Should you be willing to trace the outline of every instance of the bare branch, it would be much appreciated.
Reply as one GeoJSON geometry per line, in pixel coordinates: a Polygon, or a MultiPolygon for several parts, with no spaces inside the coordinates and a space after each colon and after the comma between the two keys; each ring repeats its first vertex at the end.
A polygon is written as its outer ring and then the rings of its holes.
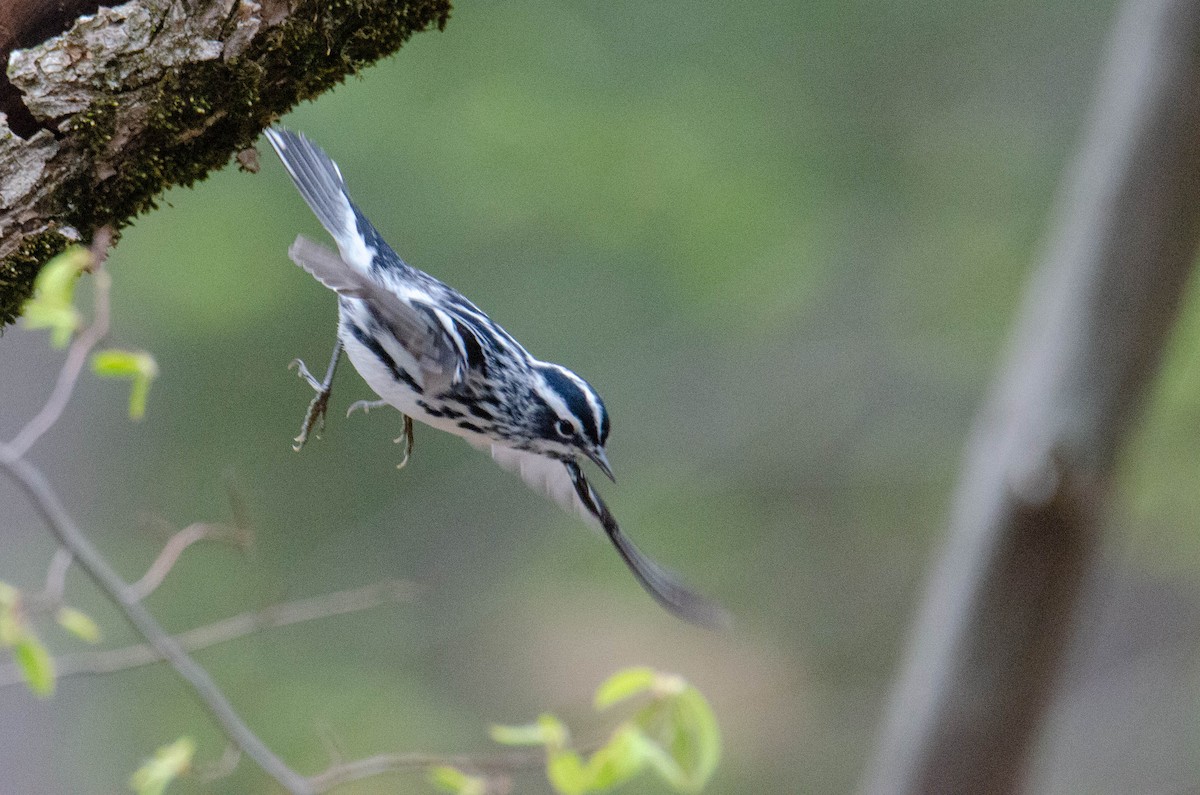
{"type": "MultiPolygon", "coordinates": [[[[177,563],[183,552],[193,544],[203,540],[223,540],[240,545],[247,543],[248,530],[243,527],[228,528],[222,525],[203,523],[195,523],[172,534],[156,559],[150,566],[141,579],[129,586],[131,592],[139,601],[143,600],[157,589],[177,563]]],[[[52,559],[47,571],[46,581],[42,592],[29,598],[29,602],[36,610],[53,610],[62,605],[66,576],[74,558],[66,547],[59,547],[52,559]]]]}
{"type": "MultiPolygon", "coordinates": [[[[93,264],[95,280],[95,308],[93,322],[73,343],[52,394],[42,409],[11,443],[0,445],[0,467],[24,492],[59,543],[113,602],[159,657],[167,661],[191,686],[195,694],[234,743],[289,792],[306,795],[312,791],[305,778],[289,768],[242,720],[214,681],[160,625],[140,603],[135,594],[75,523],[42,473],[24,458],[29,449],[61,417],[89,353],[107,331],[109,320],[109,279],[103,268],[103,256],[111,240],[111,231],[101,230],[96,236],[93,264]]],[[[63,554],[56,554],[57,563],[48,577],[48,593],[61,593],[60,571],[66,571],[63,554]]]]}
{"type": "Polygon", "coordinates": [[[213,539],[225,535],[231,535],[236,532],[218,525],[203,523],[193,523],[171,536],[156,559],[147,570],[141,579],[129,586],[130,594],[139,601],[143,600],[157,589],[175,565],[184,551],[193,544],[206,539],[213,539]]]}
{"type": "Polygon", "coordinates": [[[171,665],[179,675],[191,685],[193,691],[228,736],[269,775],[288,791],[297,795],[314,792],[307,780],[291,769],[248,727],[210,676],[131,594],[127,585],[75,523],[42,473],[7,445],[0,445],[0,467],[24,492],[60,543],[70,551],[80,566],[118,607],[130,623],[148,642],[155,652],[171,665]]]}
{"type": "Polygon", "coordinates": [[[90,271],[102,266],[106,263],[114,241],[114,231],[111,225],[105,225],[96,231],[89,247],[89,252],[91,263],[90,271]]]}
{"type": "Polygon", "coordinates": [[[37,598],[47,604],[56,605],[61,604],[65,590],[66,575],[73,561],[73,556],[67,548],[60,546],[56,551],[48,568],[46,579],[42,594],[37,598]]]}
{"type": "Polygon", "coordinates": [[[313,792],[323,793],[343,784],[389,773],[400,773],[422,771],[434,766],[449,766],[490,775],[502,774],[531,769],[541,769],[546,763],[546,752],[540,748],[522,748],[489,755],[443,755],[423,753],[406,753],[384,754],[333,766],[309,779],[313,792]]]}
{"type": "Polygon", "coordinates": [[[220,758],[212,763],[197,767],[196,772],[197,778],[204,783],[212,782],[232,775],[241,761],[242,753],[236,745],[229,743],[225,748],[220,758]]]}
{"type": "Polygon", "coordinates": [[[91,269],[94,279],[93,320],[84,332],[78,335],[70,347],[67,358],[50,397],[39,412],[17,435],[8,445],[16,457],[23,457],[44,434],[57,422],[70,399],[79,375],[86,363],[90,353],[107,333],[110,325],[109,298],[111,279],[103,267],[112,238],[112,228],[105,227],[96,233],[91,250],[91,269]]]}
{"type": "MultiPolygon", "coordinates": [[[[291,769],[247,726],[206,671],[188,655],[188,649],[203,648],[264,629],[357,611],[390,601],[411,598],[414,588],[405,582],[391,582],[280,605],[205,626],[175,638],[166,633],[140,601],[161,583],[187,547],[218,532],[212,525],[195,524],[173,535],[145,574],[135,585],[127,585],[78,527],[43,474],[23,457],[61,417],[89,354],[108,331],[110,279],[102,267],[113,234],[106,228],[97,233],[93,242],[91,263],[95,284],[95,306],[92,324],[74,340],[53,391],[44,406],[10,443],[0,443],[0,467],[26,495],[60,545],[49,566],[44,591],[32,598],[39,606],[52,607],[61,603],[67,570],[76,561],[148,643],[124,649],[58,658],[58,676],[121,670],[164,660],[186,681],[236,748],[236,755],[226,751],[221,763],[232,769],[244,753],[291,794],[308,795],[317,791],[310,780],[291,769]]],[[[231,490],[236,535],[246,533],[245,513],[237,494],[231,490]]],[[[12,664],[0,668],[0,687],[22,681],[20,674],[12,664]]],[[[354,762],[343,768],[358,771],[354,762]]],[[[350,780],[365,776],[351,772],[350,780]]]]}
{"type": "MultiPolygon", "coordinates": [[[[271,606],[262,610],[247,612],[184,632],[174,637],[175,643],[188,652],[194,652],[270,629],[368,610],[389,603],[410,601],[419,589],[409,581],[394,580],[271,606]]],[[[56,678],[60,679],[84,675],[108,674],[158,663],[165,659],[158,649],[148,643],[116,649],[56,656],[56,678]]],[[[0,688],[21,684],[24,680],[19,668],[14,664],[0,665],[0,688]]],[[[137,599],[131,588],[126,590],[130,598],[137,599]]]]}

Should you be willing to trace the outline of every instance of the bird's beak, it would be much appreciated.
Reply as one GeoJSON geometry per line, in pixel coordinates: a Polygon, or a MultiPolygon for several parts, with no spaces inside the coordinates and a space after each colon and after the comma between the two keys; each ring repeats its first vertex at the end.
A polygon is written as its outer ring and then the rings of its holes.
{"type": "Polygon", "coordinates": [[[615,483],[615,478],[603,448],[597,448],[592,450],[587,451],[587,455],[600,469],[609,479],[615,483]]]}

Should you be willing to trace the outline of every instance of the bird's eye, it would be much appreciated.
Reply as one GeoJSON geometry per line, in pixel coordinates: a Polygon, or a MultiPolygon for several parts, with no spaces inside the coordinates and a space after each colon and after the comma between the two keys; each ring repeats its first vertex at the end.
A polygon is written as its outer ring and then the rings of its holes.
{"type": "Polygon", "coordinates": [[[563,419],[559,419],[555,424],[555,429],[559,436],[565,438],[572,438],[575,434],[575,427],[569,420],[563,419]]]}

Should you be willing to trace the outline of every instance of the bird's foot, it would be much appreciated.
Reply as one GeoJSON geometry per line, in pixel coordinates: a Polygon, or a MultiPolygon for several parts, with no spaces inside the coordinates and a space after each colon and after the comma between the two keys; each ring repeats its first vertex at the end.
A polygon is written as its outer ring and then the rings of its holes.
{"type": "Polygon", "coordinates": [[[414,435],[412,418],[407,415],[402,415],[404,420],[404,431],[402,435],[393,440],[397,444],[404,441],[405,445],[404,455],[401,461],[397,466],[398,470],[404,468],[409,461],[414,447],[414,435]]]}
{"type": "MultiPolygon", "coordinates": [[[[318,439],[325,428],[325,417],[331,392],[330,388],[322,388],[320,384],[316,384],[317,393],[310,402],[299,435],[294,438],[293,450],[299,452],[315,429],[315,435],[318,439]]],[[[301,372],[302,377],[308,373],[301,372]]],[[[303,369],[303,362],[299,365],[303,369]]]]}
{"type": "Polygon", "coordinates": [[[289,369],[295,368],[299,376],[305,380],[316,392],[307,409],[300,433],[294,439],[293,450],[299,452],[315,430],[315,436],[319,437],[325,426],[325,418],[336,368],[342,351],[340,339],[335,345],[324,381],[318,381],[301,359],[294,359],[289,365],[289,369]]]}

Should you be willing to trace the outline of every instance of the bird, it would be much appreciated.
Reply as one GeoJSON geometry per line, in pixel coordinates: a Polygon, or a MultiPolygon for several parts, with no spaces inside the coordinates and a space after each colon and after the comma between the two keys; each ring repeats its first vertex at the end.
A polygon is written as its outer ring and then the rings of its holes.
{"type": "Polygon", "coordinates": [[[293,364],[316,391],[295,446],[298,451],[318,423],[322,427],[335,372],[343,351],[379,400],[357,402],[351,409],[389,405],[404,415],[407,459],[412,449],[412,419],[460,437],[490,455],[500,466],[519,475],[529,486],[603,531],[641,586],[667,610],[683,620],[708,628],[726,627],[730,618],[723,608],[680,583],[675,576],[639,550],[626,535],[582,468],[584,458],[615,482],[606,451],[611,421],[601,396],[588,382],[566,367],[533,357],[514,337],[455,289],[403,261],[353,201],[338,166],[325,152],[302,134],[274,125],[263,132],[303,198],[337,246],[337,253],[299,234],[288,251],[290,259],[338,296],[338,337],[324,380],[317,380],[298,359],[293,364]]]}

